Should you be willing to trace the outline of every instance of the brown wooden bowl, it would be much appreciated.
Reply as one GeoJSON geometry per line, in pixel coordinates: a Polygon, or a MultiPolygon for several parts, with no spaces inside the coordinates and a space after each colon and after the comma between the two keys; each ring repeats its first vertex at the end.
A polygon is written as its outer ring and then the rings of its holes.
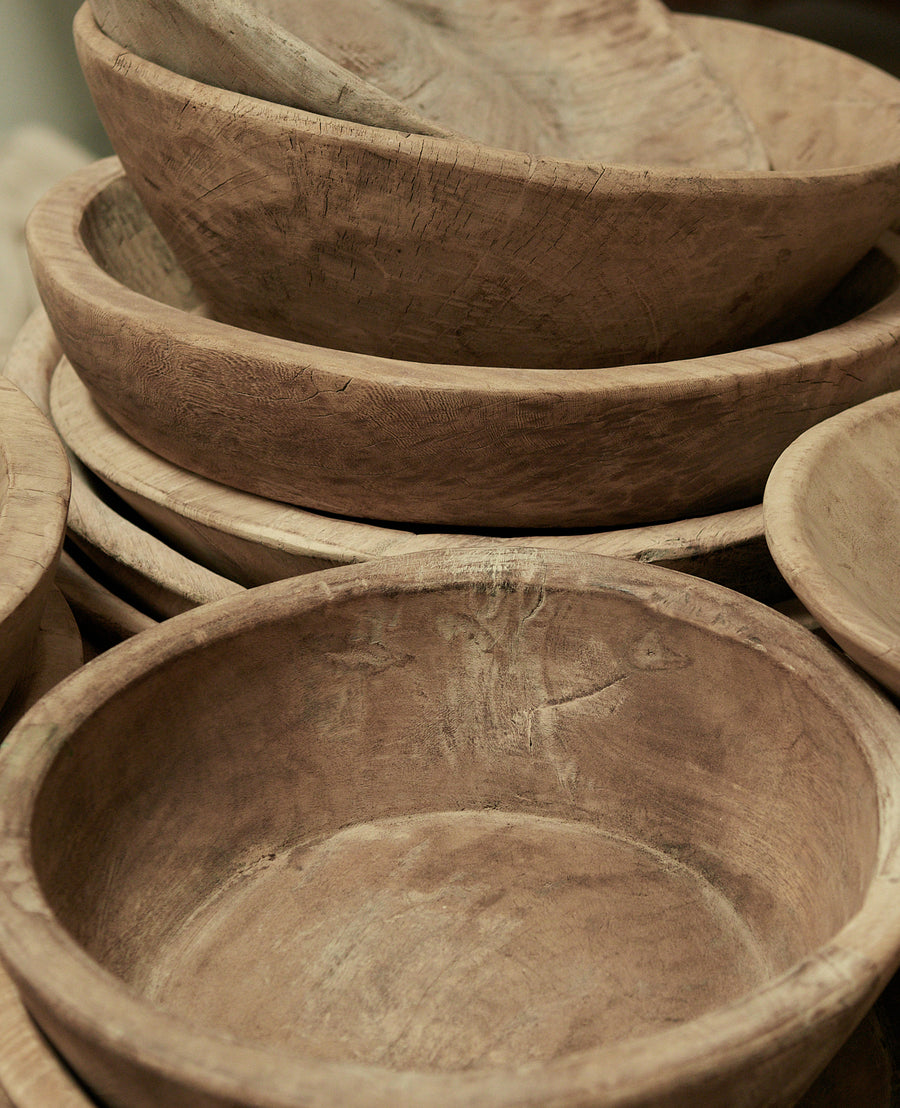
{"type": "Polygon", "coordinates": [[[777,461],[765,490],[765,526],[770,549],[785,579],[803,603],[853,660],[900,696],[900,418],[900,393],[895,392],[850,409],[803,434],[777,461]]]}
{"type": "MultiPolygon", "coordinates": [[[[91,563],[94,580],[85,580],[70,563],[61,583],[66,595],[78,612],[79,618],[116,639],[149,625],[143,611],[158,620],[240,591],[241,587],[183,556],[122,511],[122,504],[113,505],[96,478],[86,470],[78,458],[68,451],[72,487],[66,533],[83,558],[91,563]],[[108,583],[114,595],[107,597],[98,576],[108,583]],[[128,602],[136,603],[143,612],[133,612],[128,602]]],[[[45,414],[49,415],[50,376],[62,353],[43,310],[37,309],[22,328],[10,349],[4,372],[45,414]]]]}
{"type": "Polygon", "coordinates": [[[46,418],[19,388],[0,374],[0,708],[6,700],[28,660],[52,582],[64,535],[69,491],[69,471],[63,447],[46,418]]]}
{"type": "Polygon", "coordinates": [[[570,369],[693,356],[743,345],[763,326],[815,304],[869,249],[900,213],[900,81],[831,48],[750,25],[685,16],[680,20],[723,80],[734,87],[769,151],[774,171],[723,171],[572,162],[442,138],[414,135],[339,121],[196,83],[143,60],[104,37],[85,6],[75,19],[76,44],[87,81],[111,141],[142,200],[215,316],[252,330],[354,351],[433,362],[570,369]]]}
{"type": "Polygon", "coordinates": [[[794,326],[798,337],[761,347],[693,360],[606,369],[549,372],[397,362],[289,342],[197,317],[200,302],[114,159],[76,173],[47,194],[33,212],[27,230],[35,276],[62,346],[102,406],[134,438],[173,463],[224,484],[318,511],[433,526],[542,528],[621,527],[708,514],[759,502],[768,472],[781,451],[805,428],[851,404],[900,385],[900,241],[888,234],[819,311],[794,326]]]}
{"type": "Polygon", "coordinates": [[[785,598],[789,592],[769,555],[765,540],[761,506],[673,523],[613,531],[504,536],[497,534],[414,532],[382,524],[323,515],[240,492],[183,471],[131,440],[105,415],[64,359],[53,378],[49,410],[74,459],[79,460],[159,535],[200,564],[227,578],[249,587],[291,576],[416,550],[521,545],[634,558],[704,577],[767,601],[785,598]]]}
{"type": "Polygon", "coordinates": [[[168,0],[163,8],[138,0],[90,0],[92,14],[106,36],[149,61],[207,84],[330,116],[395,130],[474,139],[492,145],[563,157],[687,165],[705,164],[732,169],[770,168],[761,142],[730,88],[717,81],[696,45],[682,33],[662,0],[587,6],[580,0],[558,0],[551,5],[522,0],[492,0],[492,4],[443,2],[412,6],[403,0],[304,0],[168,0]]]}
{"type": "Polygon", "coordinates": [[[711,584],[628,561],[522,550],[422,553],[280,582],[179,616],[99,657],[32,708],[0,749],[0,951],[37,1022],[99,1097],[122,1108],[340,1105],[544,1106],[793,1104],[868,1010],[900,959],[900,917],[895,909],[900,867],[900,716],[878,692],[807,632],[767,608],[711,584]]]}

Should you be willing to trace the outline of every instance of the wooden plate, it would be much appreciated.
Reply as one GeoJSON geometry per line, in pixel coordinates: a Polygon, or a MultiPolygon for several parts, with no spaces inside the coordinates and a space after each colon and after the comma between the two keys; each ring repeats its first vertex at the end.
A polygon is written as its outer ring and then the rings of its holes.
{"type": "Polygon", "coordinates": [[[803,434],[776,462],[765,491],[765,527],[773,556],[794,592],[850,657],[896,694],[900,694],[900,481],[900,393],[895,392],[850,409],[803,434]]]}
{"type": "Polygon", "coordinates": [[[198,562],[248,587],[290,576],[415,550],[528,544],[536,547],[621,556],[657,563],[717,581],[765,600],[788,594],[767,552],[763,530],[761,506],[672,524],[610,532],[503,537],[487,534],[416,533],[376,524],[322,515],[233,490],[176,468],[131,440],[101,411],[65,359],[54,376],[51,393],[51,415],[69,449],[159,532],[198,562]]]}
{"type": "Polygon", "coordinates": [[[123,1107],[176,1103],[281,1108],[312,1101],[359,1105],[650,1105],[664,1103],[793,1105],[869,1008],[896,966],[900,921],[892,910],[900,866],[900,717],[887,700],[808,632],[759,604],[711,584],[630,561],[524,550],[418,553],[277,583],[180,615],[96,660],[40,701],[0,749],[2,955],[40,1025],[100,1097],[123,1107]]]}
{"type": "Polygon", "coordinates": [[[556,373],[391,361],[282,341],[198,317],[199,301],[114,159],[70,177],[46,196],[30,216],[28,235],[37,282],[66,352],[102,407],[137,441],[175,464],[227,485],[314,510],[423,527],[514,527],[519,529],[624,526],[702,515],[759,502],[768,472],[780,452],[805,428],[843,408],[900,385],[900,245],[889,236],[818,311],[794,326],[791,340],[689,361],[556,373]]]}

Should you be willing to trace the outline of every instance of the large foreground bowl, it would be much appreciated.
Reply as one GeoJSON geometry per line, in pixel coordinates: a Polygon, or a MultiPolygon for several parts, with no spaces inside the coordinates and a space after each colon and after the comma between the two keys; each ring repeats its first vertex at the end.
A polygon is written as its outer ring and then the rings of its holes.
{"type": "Polygon", "coordinates": [[[28,235],[35,278],[61,344],[100,404],[134,439],[176,464],[227,485],[316,510],[366,518],[435,525],[533,528],[616,527],[703,515],[759,501],[771,464],[799,432],[843,408],[900,385],[900,243],[887,234],[820,310],[794,327],[799,337],[753,349],[685,361],[603,369],[550,372],[393,361],[284,341],[199,317],[200,301],[113,158],[71,176],[47,194],[30,216],[28,235]]]}
{"type": "Polygon", "coordinates": [[[765,529],[772,554],[787,582],[829,633],[857,663],[900,696],[900,393],[894,392],[840,414],[802,435],[776,462],[765,491],[765,529]]]}
{"type": "Polygon", "coordinates": [[[871,1005],[899,959],[900,715],[814,637],[770,610],[713,585],[635,563],[518,550],[407,556],[278,583],[185,614],[116,648],[58,687],[25,717],[0,751],[0,950],[38,1023],[103,1101],[128,1108],[462,1105],[791,1105],[871,1005]]]}
{"type": "Polygon", "coordinates": [[[415,550],[519,545],[632,558],[660,564],[712,580],[766,601],[781,600],[789,593],[766,547],[761,505],[710,516],[651,526],[599,532],[570,532],[513,537],[496,534],[414,532],[371,521],[350,520],[319,514],[227,488],[173,466],[131,440],[101,410],[64,359],[54,374],[50,392],[50,410],[56,426],[71,452],[123,502],[181,551],[222,576],[249,586],[332,567],[415,550]]]}
{"type": "Polygon", "coordinates": [[[435,362],[562,368],[658,360],[701,354],[744,343],[763,325],[812,305],[856,263],[900,213],[900,81],[828,47],[741,23],[685,17],[684,24],[722,79],[733,85],[770,154],[775,171],[724,171],[581,163],[342,122],[197,83],[145,61],[102,35],[85,6],[75,19],[76,42],[86,78],[109,136],[144,204],[217,317],[250,329],[345,349],[435,362]]]}
{"type": "Polygon", "coordinates": [[[64,536],[69,492],[69,470],[62,445],[48,421],[20,389],[0,375],[0,708],[27,664],[53,578],[64,536]]]}

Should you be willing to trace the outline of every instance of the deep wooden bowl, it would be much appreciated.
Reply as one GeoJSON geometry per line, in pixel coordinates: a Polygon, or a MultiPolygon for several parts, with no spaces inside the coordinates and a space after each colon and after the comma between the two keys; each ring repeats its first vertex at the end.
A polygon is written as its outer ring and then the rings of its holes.
{"type": "Polygon", "coordinates": [[[889,234],[817,312],[794,325],[799,337],[739,352],[680,362],[556,373],[391,361],[275,339],[198,317],[200,302],[114,159],[76,173],[46,195],[30,216],[28,235],[34,272],[53,325],[69,357],[102,406],[134,438],[177,465],[234,487],[319,511],[412,524],[527,528],[622,527],[708,514],[760,502],[766,476],[781,451],[805,428],[843,408],[900,385],[900,243],[889,234]]]}
{"type": "Polygon", "coordinates": [[[12,382],[0,374],[0,704],[1,708],[27,663],[51,586],[64,535],[69,492],[69,471],[63,447],[47,419],[12,382]]]}
{"type": "Polygon", "coordinates": [[[163,460],[130,439],[103,413],[65,360],[54,375],[50,399],[52,417],[71,454],[172,545],[221,576],[250,587],[290,576],[416,550],[521,545],[634,558],[705,577],[766,601],[782,599],[789,593],[769,554],[765,540],[761,506],[661,525],[600,532],[574,532],[510,537],[497,534],[414,532],[382,524],[322,515],[227,488],[187,472],[163,460]]]}
{"type": "Polygon", "coordinates": [[[217,317],[250,329],[343,349],[431,362],[569,369],[693,356],[742,345],[764,325],[815,303],[859,260],[900,213],[900,80],[828,47],[737,22],[683,16],[683,23],[723,80],[733,85],[769,151],[774,171],[714,171],[575,162],[342,122],[199,84],[143,60],[104,37],[85,6],[75,20],[76,42],[85,76],[112,142],[147,209],[217,317]]]}
{"type": "Polygon", "coordinates": [[[122,1107],[357,1105],[702,1105],[793,1104],[873,1002],[899,958],[900,714],[817,639],[769,609],[711,584],[624,560],[509,550],[418,554],[281,582],[181,615],[98,658],[33,707],[0,750],[0,951],[39,1024],[101,1099],[122,1107]]]}
{"type": "Polygon", "coordinates": [[[802,435],[776,462],[765,491],[765,530],[774,559],[795,593],[851,658],[896,694],[900,694],[900,404],[900,393],[891,393],[844,412],[802,435]]]}

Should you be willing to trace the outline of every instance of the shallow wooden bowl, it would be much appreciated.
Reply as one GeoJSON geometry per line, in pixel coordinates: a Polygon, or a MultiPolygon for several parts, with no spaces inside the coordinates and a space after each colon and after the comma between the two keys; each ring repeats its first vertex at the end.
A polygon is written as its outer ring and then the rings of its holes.
{"type": "Polygon", "coordinates": [[[513,537],[492,533],[448,533],[405,530],[383,524],[322,515],[230,489],[187,472],[163,460],[130,439],[100,409],[65,360],[54,375],[49,403],[53,418],[74,459],[79,460],[140,517],[181,551],[226,579],[252,586],[299,574],[414,550],[527,544],[535,547],[628,557],[659,564],[710,579],[767,601],[783,598],[789,593],[766,548],[761,506],[661,525],[600,532],[572,532],[513,537]]]}
{"type": "Polygon", "coordinates": [[[679,362],[558,373],[392,361],[274,339],[197,316],[201,303],[113,158],[75,174],[47,194],[30,216],[28,235],[35,277],[61,343],[99,402],[132,437],[177,465],[231,486],[304,507],[356,517],[432,525],[533,528],[620,527],[707,514],[760,501],[766,476],[781,451],[805,428],[845,407],[900,385],[900,239],[888,234],[816,313],[794,323],[796,338],[738,352],[679,362]]]}
{"type": "Polygon", "coordinates": [[[104,37],[85,6],[75,20],[76,41],[85,75],[112,143],[147,209],[218,318],[255,330],[338,348],[432,362],[570,369],[692,356],[743,344],[764,325],[813,304],[859,260],[900,212],[900,81],[831,48],[737,22],[684,17],[684,25],[724,80],[733,84],[770,153],[774,171],[712,171],[576,162],[343,122],[202,85],[145,61],[104,37]]]}
{"type": "Polygon", "coordinates": [[[5,702],[28,660],[52,582],[64,535],[69,492],[69,471],[63,447],[49,422],[21,390],[8,379],[0,375],[0,708],[5,702]]]}
{"type": "Polygon", "coordinates": [[[773,557],[795,593],[851,658],[895,693],[900,694],[900,422],[900,393],[891,393],[844,412],[802,435],[777,461],[765,490],[765,528],[773,557]]]}
{"type": "MultiPolygon", "coordinates": [[[[73,453],[67,452],[72,484],[66,534],[95,571],[93,580],[86,579],[70,562],[66,564],[61,586],[82,619],[118,638],[137,631],[147,624],[146,616],[132,610],[128,602],[136,603],[142,611],[160,620],[193,607],[241,591],[239,586],[180,554],[122,510],[124,505],[109,503],[113,498],[73,453]],[[114,596],[107,596],[96,576],[108,583],[114,596]]],[[[62,353],[43,310],[37,309],[16,336],[3,372],[49,417],[50,376],[62,353]]]]}
{"type": "Polygon", "coordinates": [[[564,157],[688,165],[704,164],[733,169],[770,168],[760,140],[730,89],[715,79],[700,51],[680,30],[662,0],[587,6],[580,0],[557,0],[552,6],[523,0],[493,0],[492,4],[448,2],[411,5],[401,0],[304,0],[169,0],[163,8],[138,0],[89,0],[97,24],[109,38],[156,64],[207,84],[342,119],[421,134],[462,136],[499,146],[564,157]]]}
{"type": "Polygon", "coordinates": [[[623,560],[506,550],[419,554],[273,584],[175,618],[98,658],[34,707],[0,749],[0,951],[39,1024],[102,1101],[130,1106],[467,1105],[724,1105],[793,1103],[872,1004],[900,958],[900,918],[894,909],[900,869],[900,714],[810,634],[768,609],[710,584],[623,560]]]}

